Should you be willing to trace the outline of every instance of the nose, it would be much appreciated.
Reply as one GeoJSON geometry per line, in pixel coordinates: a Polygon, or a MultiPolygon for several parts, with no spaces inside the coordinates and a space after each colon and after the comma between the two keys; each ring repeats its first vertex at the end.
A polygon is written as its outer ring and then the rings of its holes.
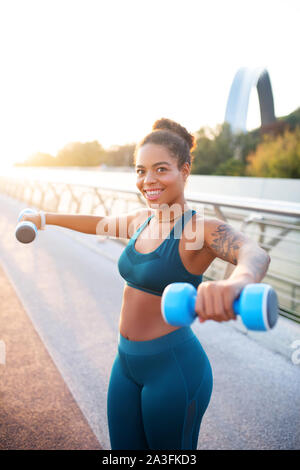
{"type": "Polygon", "coordinates": [[[144,184],[147,183],[152,183],[156,181],[155,175],[152,171],[148,171],[148,173],[147,171],[144,177],[144,184]]]}

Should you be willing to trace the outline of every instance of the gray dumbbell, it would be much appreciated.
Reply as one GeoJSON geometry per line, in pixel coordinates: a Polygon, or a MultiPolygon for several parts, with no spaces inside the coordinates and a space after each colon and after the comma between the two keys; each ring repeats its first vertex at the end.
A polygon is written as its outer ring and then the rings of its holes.
{"type": "MultiPolygon", "coordinates": [[[[22,221],[18,223],[15,231],[15,235],[18,241],[22,243],[30,243],[36,238],[38,231],[36,225],[29,221],[22,221]]],[[[33,209],[27,208],[23,210],[19,213],[18,220],[19,222],[20,220],[24,214],[37,214],[37,211],[33,209]]]]}

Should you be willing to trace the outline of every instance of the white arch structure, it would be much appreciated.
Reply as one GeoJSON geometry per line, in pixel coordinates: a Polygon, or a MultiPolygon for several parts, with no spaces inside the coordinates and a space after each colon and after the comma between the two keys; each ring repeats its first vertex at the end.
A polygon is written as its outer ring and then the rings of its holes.
{"type": "Polygon", "coordinates": [[[257,90],[259,101],[262,127],[270,124],[276,121],[274,110],[274,104],[271,84],[268,72],[265,68],[259,68],[251,69],[244,67],[238,70],[232,83],[227,103],[225,117],[225,122],[229,123],[233,132],[246,132],[246,126],[250,92],[255,85],[257,90]]]}

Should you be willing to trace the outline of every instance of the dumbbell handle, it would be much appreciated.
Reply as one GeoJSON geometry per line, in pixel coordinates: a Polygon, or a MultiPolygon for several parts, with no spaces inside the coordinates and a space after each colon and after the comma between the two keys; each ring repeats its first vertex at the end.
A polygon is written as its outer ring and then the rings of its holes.
{"type": "MultiPolygon", "coordinates": [[[[191,295],[189,299],[190,306],[189,310],[191,321],[191,322],[194,321],[197,316],[197,314],[195,311],[195,303],[196,305],[197,294],[193,294],[195,295],[191,295]]],[[[233,309],[235,314],[237,315],[241,315],[240,311],[241,307],[240,296],[239,298],[235,299],[233,303],[233,309]]]]}
{"type": "MultiPolygon", "coordinates": [[[[277,321],[278,315],[278,310],[277,295],[270,285],[261,283],[255,284],[248,284],[241,292],[238,298],[234,300],[233,307],[234,313],[241,316],[243,322],[248,329],[260,331],[265,331],[274,327],[277,321]]],[[[194,321],[197,316],[195,309],[197,290],[193,285],[186,283],[175,283],[167,286],[163,293],[161,305],[162,314],[166,322],[175,326],[180,326],[189,325],[194,321]]]]}

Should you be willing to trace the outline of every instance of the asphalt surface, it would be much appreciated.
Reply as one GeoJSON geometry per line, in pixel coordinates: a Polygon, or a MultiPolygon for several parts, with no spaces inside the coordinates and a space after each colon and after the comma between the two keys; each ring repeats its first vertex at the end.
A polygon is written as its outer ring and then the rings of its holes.
{"type": "Polygon", "coordinates": [[[12,285],[7,278],[2,268],[0,268],[0,302],[1,308],[0,319],[2,348],[0,362],[0,450],[97,450],[102,449],[99,442],[70,392],[61,375],[52,360],[18,298],[12,285]]]}
{"type": "MultiPolygon", "coordinates": [[[[18,214],[25,205],[0,194],[0,263],[4,271],[0,272],[10,296],[23,310],[18,321],[5,313],[6,308],[0,308],[0,339],[9,344],[16,328],[25,332],[15,349],[20,365],[25,351],[33,349],[34,368],[24,368],[28,373],[24,386],[25,374],[21,379],[10,357],[10,347],[6,352],[6,364],[0,364],[0,372],[10,379],[10,407],[3,400],[9,397],[5,381],[1,382],[0,436],[5,448],[30,448],[25,432],[21,441],[17,439],[23,422],[21,418],[25,414],[36,437],[35,448],[43,449],[47,442],[46,433],[52,428],[52,448],[61,445],[55,437],[64,435],[64,448],[73,447],[110,449],[106,415],[106,397],[110,371],[117,349],[119,311],[122,299],[123,281],[117,270],[116,260],[123,248],[119,243],[54,227],[47,227],[32,244],[22,245],[15,240],[14,231],[18,214]],[[30,414],[31,403],[36,403],[35,387],[42,387],[45,401],[39,401],[39,414],[50,403],[64,399],[56,408],[65,411],[64,418],[60,420],[58,411],[47,413],[47,426],[30,414]],[[86,428],[87,436],[78,441],[77,425],[86,428]],[[13,390],[24,393],[27,398],[16,400],[13,390]],[[47,369],[57,379],[53,380],[43,373],[47,369]],[[30,346],[33,340],[40,348],[30,346]],[[27,386],[34,379],[35,386],[27,386]]],[[[202,422],[198,445],[199,449],[225,450],[250,449],[300,449],[300,365],[292,361],[292,342],[300,339],[300,327],[285,319],[280,319],[275,329],[267,333],[248,333],[240,322],[193,324],[193,329],[207,353],[213,369],[214,387],[211,402],[202,422]]],[[[5,306],[12,301],[1,299],[5,306]]]]}

